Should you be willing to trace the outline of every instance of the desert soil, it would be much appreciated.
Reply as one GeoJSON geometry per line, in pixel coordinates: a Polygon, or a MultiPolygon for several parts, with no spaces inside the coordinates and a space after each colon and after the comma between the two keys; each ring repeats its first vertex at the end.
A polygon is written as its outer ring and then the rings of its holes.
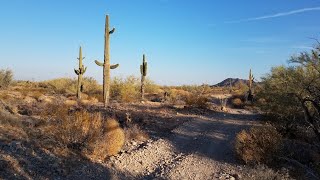
{"type": "Polygon", "coordinates": [[[228,112],[216,112],[212,111],[203,115],[199,115],[178,113],[175,115],[177,119],[186,119],[186,122],[171,131],[170,135],[159,138],[155,137],[146,142],[140,143],[133,140],[132,145],[137,147],[130,150],[124,151],[119,155],[107,161],[106,166],[112,170],[114,179],[129,179],[127,178],[140,179],[239,179],[245,176],[245,167],[238,164],[233,151],[233,143],[236,133],[249,127],[260,124],[257,120],[259,115],[245,110],[239,110],[229,109],[228,112]]]}
{"type": "MultiPolygon", "coordinates": [[[[129,117],[133,123],[138,125],[151,136],[148,140],[133,140],[127,141],[125,146],[118,155],[104,161],[94,162],[75,154],[73,155],[55,154],[27,137],[24,131],[16,132],[16,130],[0,126],[0,145],[0,179],[193,179],[231,179],[262,179],[256,174],[262,174],[268,179],[277,179],[269,176],[273,175],[278,176],[278,172],[265,168],[259,169],[243,165],[236,157],[233,148],[233,143],[237,133],[252,126],[260,126],[259,115],[247,110],[227,109],[227,113],[220,111],[218,106],[211,106],[216,108],[203,110],[195,108],[188,108],[181,106],[175,106],[158,103],[148,102],[144,104],[121,104],[115,103],[107,109],[98,104],[86,107],[91,111],[99,111],[108,116],[115,116],[120,122],[126,121],[129,117]]],[[[30,115],[16,115],[24,123],[30,121],[29,125],[34,124],[30,115]]],[[[2,110],[9,109],[4,104],[2,110]]],[[[281,180],[286,176],[279,176],[281,180]]]]}

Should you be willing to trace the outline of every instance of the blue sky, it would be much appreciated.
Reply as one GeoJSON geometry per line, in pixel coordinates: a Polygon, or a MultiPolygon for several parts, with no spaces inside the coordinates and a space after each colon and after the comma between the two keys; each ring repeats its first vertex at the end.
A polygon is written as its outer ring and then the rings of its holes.
{"type": "Polygon", "coordinates": [[[111,26],[116,27],[116,31],[111,38],[111,64],[120,63],[120,68],[111,71],[112,77],[117,76],[140,75],[139,66],[145,52],[149,65],[149,77],[157,83],[168,85],[215,83],[229,77],[247,78],[249,69],[252,68],[254,75],[258,78],[268,72],[272,66],[285,64],[291,55],[306,50],[316,42],[309,37],[320,38],[320,25],[317,20],[320,15],[320,0],[268,0],[263,1],[251,0],[198,0],[67,0],[1,0],[0,5],[0,68],[9,68],[15,71],[15,79],[42,80],[66,76],[71,77],[76,77],[72,69],[77,67],[78,46],[82,45],[85,58],[84,63],[88,68],[85,76],[91,76],[102,82],[102,69],[94,64],[95,59],[103,60],[104,40],[104,29],[105,15],[109,13],[111,26]]]}

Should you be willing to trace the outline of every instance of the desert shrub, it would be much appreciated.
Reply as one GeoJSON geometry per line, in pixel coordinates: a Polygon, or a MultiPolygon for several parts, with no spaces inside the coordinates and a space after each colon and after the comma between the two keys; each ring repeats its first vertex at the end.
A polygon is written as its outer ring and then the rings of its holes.
{"type": "Polygon", "coordinates": [[[13,73],[12,71],[8,69],[6,70],[0,69],[0,89],[5,88],[7,88],[13,81],[13,73]]]}
{"type": "Polygon", "coordinates": [[[94,78],[90,77],[84,77],[82,83],[83,81],[83,92],[89,95],[90,96],[92,94],[96,94],[100,93],[102,94],[103,89],[102,85],[99,84],[94,78]]]}
{"type": "Polygon", "coordinates": [[[83,153],[83,155],[87,156],[93,159],[102,159],[108,156],[115,155],[122,147],[125,141],[125,135],[123,129],[120,127],[118,122],[114,119],[103,118],[99,112],[91,113],[83,109],[75,110],[68,106],[59,104],[53,104],[47,106],[43,111],[40,117],[45,120],[46,124],[41,130],[44,140],[41,142],[45,142],[49,145],[58,145],[64,147],[83,153]]]}
{"type": "Polygon", "coordinates": [[[42,117],[46,117],[50,122],[46,127],[45,130],[51,139],[52,138],[62,146],[66,146],[70,148],[80,150],[94,142],[97,138],[101,136],[103,131],[103,122],[100,113],[90,113],[84,110],[82,110],[75,112],[70,112],[70,107],[63,105],[47,105],[51,107],[50,110],[47,110],[46,114],[42,114],[42,117]]]}
{"type": "Polygon", "coordinates": [[[283,168],[281,171],[276,171],[264,165],[258,165],[253,168],[249,168],[245,170],[246,172],[245,174],[244,172],[244,177],[242,177],[243,179],[258,180],[290,180],[294,178],[290,177],[288,170],[283,168]]]}
{"type": "Polygon", "coordinates": [[[167,96],[165,100],[170,103],[174,104],[180,101],[185,101],[185,100],[190,94],[189,92],[182,89],[179,89],[167,87],[164,89],[167,94],[167,96]]]}
{"type": "Polygon", "coordinates": [[[247,84],[241,81],[237,82],[234,86],[234,92],[232,92],[240,95],[243,95],[248,92],[249,88],[247,84]]]}
{"type": "Polygon", "coordinates": [[[189,90],[190,94],[185,97],[185,101],[187,106],[189,106],[201,108],[207,108],[208,106],[209,99],[208,96],[210,94],[211,90],[210,86],[206,85],[202,85],[200,86],[196,86],[190,89],[189,90]]]}
{"type": "Polygon", "coordinates": [[[130,124],[125,130],[126,138],[127,140],[131,140],[133,139],[139,141],[144,141],[148,139],[149,139],[149,135],[144,131],[136,124],[130,124]]]}
{"type": "MultiPolygon", "coordinates": [[[[75,94],[77,90],[77,79],[75,78],[56,78],[58,79],[54,79],[38,83],[41,87],[49,88],[53,89],[56,93],[64,94],[68,93],[75,94]]],[[[84,77],[82,81],[83,87],[83,93],[85,93],[89,95],[89,96],[97,94],[102,94],[102,85],[99,84],[94,78],[90,77],[84,77]]]]}
{"type": "Polygon", "coordinates": [[[156,82],[154,82],[148,78],[146,78],[145,81],[145,93],[152,94],[156,94],[161,92],[160,86],[156,84],[154,83],[156,82]]]}
{"type": "Polygon", "coordinates": [[[305,52],[291,58],[289,62],[291,63],[289,67],[281,66],[272,68],[271,73],[262,79],[263,84],[262,89],[258,95],[258,98],[264,99],[266,103],[261,103],[260,108],[268,115],[273,116],[274,121],[288,132],[292,126],[304,126],[307,130],[310,126],[313,130],[315,135],[320,141],[320,62],[319,56],[320,52],[320,45],[310,52],[305,52]]]}
{"type": "Polygon", "coordinates": [[[110,94],[111,98],[121,102],[133,102],[139,100],[139,79],[133,76],[130,76],[125,79],[120,78],[116,77],[111,81],[111,90],[110,94]]]}
{"type": "Polygon", "coordinates": [[[243,108],[244,106],[244,105],[243,101],[239,98],[232,99],[232,103],[231,101],[233,107],[238,108],[243,108]]]}
{"type": "Polygon", "coordinates": [[[178,87],[174,87],[177,89],[181,89],[188,92],[192,93],[196,93],[207,94],[211,92],[212,92],[212,88],[208,85],[207,84],[203,84],[204,85],[185,85],[178,87]]]}
{"type": "Polygon", "coordinates": [[[201,95],[197,94],[192,94],[188,96],[187,96],[185,100],[187,106],[200,108],[204,108],[204,109],[208,107],[208,104],[209,100],[206,96],[199,94],[201,95]]]}
{"type": "Polygon", "coordinates": [[[56,78],[58,79],[54,79],[46,81],[43,82],[53,89],[56,93],[62,94],[69,93],[76,93],[77,87],[77,83],[76,79],[66,78],[56,78]]]}
{"type": "Polygon", "coordinates": [[[125,142],[125,134],[123,129],[121,128],[119,122],[114,119],[107,119],[105,125],[105,131],[104,135],[99,138],[95,143],[95,144],[90,147],[91,149],[90,157],[96,159],[104,159],[109,156],[116,155],[121,149],[125,142]]]}
{"type": "Polygon", "coordinates": [[[235,145],[235,149],[238,156],[246,163],[252,164],[259,163],[266,163],[271,161],[274,156],[277,152],[280,146],[282,138],[280,134],[276,130],[276,129],[270,126],[266,126],[264,127],[253,127],[249,130],[243,130],[236,135],[235,145]]]}

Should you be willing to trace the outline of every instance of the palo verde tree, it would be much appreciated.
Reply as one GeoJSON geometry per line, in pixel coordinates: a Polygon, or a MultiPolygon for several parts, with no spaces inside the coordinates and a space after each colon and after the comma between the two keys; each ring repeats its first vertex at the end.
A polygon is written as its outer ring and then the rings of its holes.
{"type": "Polygon", "coordinates": [[[103,63],[96,60],[95,59],[95,63],[99,66],[103,67],[103,94],[104,104],[105,108],[107,106],[109,102],[110,86],[110,70],[112,69],[116,69],[119,65],[120,64],[110,65],[110,35],[115,32],[115,28],[114,27],[111,31],[109,28],[109,17],[110,16],[106,15],[105,29],[105,33],[104,56],[104,61],[103,63]]]}
{"type": "Polygon", "coordinates": [[[80,99],[81,99],[81,95],[83,88],[82,80],[83,78],[83,74],[86,72],[87,68],[86,66],[85,68],[82,62],[82,60],[86,57],[82,57],[82,49],[80,45],[79,52],[79,59],[78,57],[79,63],[79,67],[78,69],[74,69],[75,73],[78,75],[77,90],[77,98],[80,99]]]}
{"type": "Polygon", "coordinates": [[[320,44],[310,52],[304,52],[296,56],[294,56],[289,60],[290,66],[287,67],[281,66],[273,68],[270,74],[263,78],[262,77],[263,88],[259,96],[266,100],[266,103],[261,107],[268,113],[277,116],[282,121],[286,120],[286,127],[290,127],[290,124],[301,122],[305,123],[312,128],[316,136],[320,139],[320,44]]]}
{"type": "Polygon", "coordinates": [[[141,96],[141,100],[144,100],[145,88],[145,80],[147,73],[147,64],[146,59],[144,54],[143,56],[143,61],[141,66],[140,64],[141,79],[141,90],[140,88],[141,96]]]}

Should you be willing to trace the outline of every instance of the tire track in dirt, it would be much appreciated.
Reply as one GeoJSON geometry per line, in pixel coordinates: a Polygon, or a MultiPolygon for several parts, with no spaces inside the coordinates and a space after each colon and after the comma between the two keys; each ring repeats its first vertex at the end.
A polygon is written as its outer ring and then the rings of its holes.
{"type": "Polygon", "coordinates": [[[193,120],[185,123],[173,130],[171,135],[166,139],[159,139],[149,143],[145,146],[141,148],[128,153],[124,153],[115,158],[111,162],[114,170],[131,176],[140,179],[215,179],[219,173],[224,172],[234,173],[238,171],[238,167],[234,164],[236,163],[232,148],[232,142],[236,133],[245,128],[258,124],[256,121],[257,116],[251,113],[241,110],[241,112],[225,113],[215,113],[209,116],[193,116],[193,120]]]}

